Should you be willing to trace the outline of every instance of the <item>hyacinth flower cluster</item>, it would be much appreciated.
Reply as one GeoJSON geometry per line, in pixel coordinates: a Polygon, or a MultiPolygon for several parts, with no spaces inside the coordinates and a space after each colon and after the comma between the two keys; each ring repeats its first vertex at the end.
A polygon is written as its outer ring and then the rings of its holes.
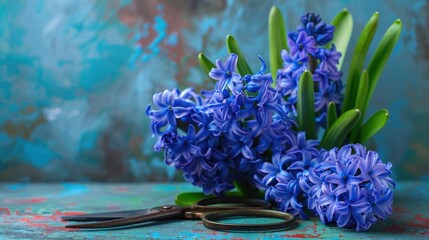
{"type": "Polygon", "coordinates": [[[308,175],[308,179],[303,186],[303,191],[308,194],[308,208],[314,211],[324,223],[335,223],[340,227],[352,227],[359,231],[366,230],[379,219],[385,220],[392,213],[393,191],[395,184],[391,177],[391,163],[384,164],[376,152],[367,149],[363,146],[359,144],[351,144],[343,146],[341,149],[334,148],[321,154],[321,162],[315,167],[311,169],[308,175]]]}
{"type": "MultiPolygon", "coordinates": [[[[283,19],[278,8],[273,7],[269,15],[270,67],[276,81],[275,83],[271,73],[265,73],[266,67],[264,60],[260,57],[262,67],[255,73],[250,69],[233,36],[227,36],[227,46],[230,54],[226,61],[217,60],[215,65],[203,55],[199,54],[199,61],[203,69],[215,83],[214,88],[196,93],[191,87],[182,91],[174,89],[155,94],[153,98],[154,108],[148,106],[147,113],[151,120],[151,131],[157,138],[155,150],[164,152],[165,163],[183,172],[184,179],[201,188],[205,194],[222,195],[235,187],[246,186],[247,190],[263,190],[265,199],[277,205],[279,209],[305,219],[311,216],[317,216],[325,223],[335,223],[340,227],[352,227],[358,231],[366,230],[378,220],[387,218],[392,212],[394,182],[391,178],[390,163],[384,164],[377,153],[355,143],[364,143],[383,127],[388,117],[387,109],[380,110],[364,123],[363,117],[380,72],[398,39],[402,24],[398,19],[387,31],[367,70],[362,71],[365,49],[357,49],[352,61],[345,92],[343,88],[341,66],[351,34],[352,21],[350,13],[345,10],[338,14],[331,25],[323,22],[318,14],[306,13],[301,18],[301,23],[295,30],[283,35],[283,19]],[[323,137],[318,141],[318,130],[322,130],[323,137]],[[372,82],[368,82],[371,71],[378,73],[372,75],[372,82]],[[338,31],[333,25],[342,26],[338,31]]],[[[379,14],[375,13],[363,30],[357,46],[367,46],[372,39],[379,14]]]]}
{"type": "Polygon", "coordinates": [[[328,105],[331,101],[336,104],[337,111],[341,110],[341,105],[344,95],[342,92],[343,86],[341,79],[342,73],[337,67],[341,54],[336,48],[334,44],[328,49],[323,46],[332,41],[335,29],[334,26],[324,23],[318,14],[312,13],[305,13],[301,18],[301,23],[296,30],[288,33],[287,40],[290,50],[289,52],[283,49],[281,55],[283,62],[283,68],[279,69],[277,75],[277,90],[287,99],[287,103],[296,115],[296,110],[298,90],[298,85],[300,77],[305,70],[310,71],[313,75],[315,83],[314,101],[315,101],[314,107],[316,114],[316,123],[321,127],[326,128],[326,116],[328,105]]]}
{"type": "Polygon", "coordinates": [[[309,148],[312,155],[317,154],[316,144],[311,141],[306,141],[304,133],[297,134],[294,130],[295,121],[286,108],[283,98],[270,86],[272,82],[271,75],[263,73],[266,67],[261,57],[262,68],[256,74],[243,76],[236,72],[236,68],[238,56],[232,53],[225,62],[217,59],[216,67],[211,70],[210,76],[217,81],[213,90],[204,91],[199,95],[192,89],[187,89],[182,92],[176,89],[155,94],[153,100],[156,109],[147,108],[147,114],[151,120],[151,132],[158,137],[154,150],[163,151],[166,164],[182,171],[185,179],[195,185],[203,188],[204,194],[215,194],[219,195],[234,188],[234,181],[245,181],[255,187],[261,185],[256,176],[262,164],[270,161],[272,155],[291,155],[290,164],[302,160],[303,156],[299,151],[309,148]]]}

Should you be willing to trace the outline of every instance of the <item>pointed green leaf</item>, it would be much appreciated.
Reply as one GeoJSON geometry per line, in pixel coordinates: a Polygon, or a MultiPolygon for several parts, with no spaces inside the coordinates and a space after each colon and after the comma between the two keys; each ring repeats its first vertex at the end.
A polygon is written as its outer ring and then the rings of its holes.
{"type": "Polygon", "coordinates": [[[198,60],[200,64],[200,65],[204,72],[208,75],[212,68],[215,68],[215,64],[213,63],[201,52],[198,56],[198,60]]]}
{"type": "Polygon", "coordinates": [[[346,137],[357,123],[359,120],[361,115],[359,109],[351,109],[342,114],[334,123],[325,133],[319,146],[328,150],[334,147],[341,147],[345,141],[346,137]]]}
{"type": "MultiPolygon", "coordinates": [[[[283,66],[283,61],[281,57],[281,50],[288,50],[286,38],[286,30],[284,24],[284,20],[281,12],[279,8],[275,6],[273,6],[270,11],[268,21],[268,36],[269,44],[270,64],[270,68],[272,75],[272,79],[276,79],[277,70],[283,66]]],[[[272,83],[275,84],[275,82],[272,83]]]]}
{"type": "Polygon", "coordinates": [[[228,35],[226,39],[226,43],[228,50],[229,53],[234,53],[238,55],[238,59],[237,68],[238,72],[243,76],[245,76],[247,74],[251,74],[253,73],[245,59],[235,39],[230,35],[228,35]]]}
{"type": "Polygon", "coordinates": [[[368,92],[368,86],[369,82],[368,78],[368,74],[367,70],[363,70],[359,83],[358,91],[354,108],[360,110],[362,114],[362,116],[357,125],[355,126],[350,135],[350,142],[355,142],[357,133],[362,123],[364,116],[362,112],[363,107],[364,107],[368,92]]]}
{"type": "Polygon", "coordinates": [[[359,85],[357,95],[356,97],[355,108],[361,110],[361,112],[366,100],[368,94],[368,90],[369,84],[368,74],[367,70],[363,70],[359,81],[359,85]]]}
{"type": "Polygon", "coordinates": [[[361,71],[362,71],[368,49],[375,33],[378,25],[379,16],[378,12],[375,12],[364,28],[357,42],[353,55],[350,66],[343,105],[342,110],[343,113],[350,109],[354,108],[358,87],[358,83],[360,76],[361,71]]]}
{"type": "Polygon", "coordinates": [[[330,102],[328,106],[327,119],[327,130],[329,130],[333,124],[337,119],[337,115],[336,106],[334,102],[330,102]]]}
{"type": "Polygon", "coordinates": [[[309,71],[305,70],[302,74],[299,81],[298,91],[297,106],[298,119],[299,131],[306,131],[306,137],[309,139],[316,139],[315,111],[314,110],[314,81],[312,75],[309,71]]]}
{"type": "MultiPolygon", "coordinates": [[[[208,75],[212,68],[215,68],[215,65],[201,52],[198,56],[198,60],[200,65],[204,72],[208,77],[208,75]]],[[[214,84],[217,82],[209,77],[212,83],[214,84]]]]}
{"type": "MultiPolygon", "coordinates": [[[[353,28],[353,20],[352,16],[348,10],[347,9],[343,9],[340,13],[338,13],[334,19],[332,21],[332,25],[335,26],[335,31],[333,39],[331,43],[331,44],[335,44],[337,51],[341,52],[342,54],[340,60],[339,58],[338,70],[341,70],[341,67],[343,62],[346,55],[348,45],[352,34],[353,28]]],[[[331,46],[330,44],[329,47],[331,46]]]]}
{"type": "Polygon", "coordinates": [[[369,83],[368,95],[366,101],[362,110],[362,114],[365,114],[370,101],[374,92],[379,79],[384,67],[398,40],[402,29],[402,22],[398,19],[391,25],[385,33],[376,49],[376,50],[370,62],[368,67],[369,83]]]}
{"type": "Polygon", "coordinates": [[[389,114],[387,109],[382,109],[376,113],[370,118],[368,120],[359,130],[357,137],[357,142],[361,143],[365,143],[379,131],[384,127],[389,117],[389,114]]]}

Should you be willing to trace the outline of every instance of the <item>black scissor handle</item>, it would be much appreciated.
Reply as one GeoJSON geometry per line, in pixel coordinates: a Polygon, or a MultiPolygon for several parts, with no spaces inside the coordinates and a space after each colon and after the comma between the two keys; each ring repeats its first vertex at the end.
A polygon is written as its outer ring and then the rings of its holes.
{"type": "Polygon", "coordinates": [[[269,210],[244,209],[242,210],[228,210],[220,212],[207,213],[203,215],[202,220],[205,227],[215,230],[222,231],[237,231],[256,232],[277,231],[291,229],[297,226],[297,223],[293,215],[284,212],[269,210]],[[251,224],[236,224],[222,223],[218,221],[225,218],[238,217],[243,217],[260,217],[275,218],[283,220],[278,222],[273,223],[251,224]]]}
{"type": "Polygon", "coordinates": [[[67,225],[64,227],[69,228],[82,228],[86,229],[105,228],[109,228],[125,226],[153,221],[168,220],[177,219],[181,219],[186,211],[190,208],[184,207],[177,206],[167,205],[151,209],[150,213],[123,218],[112,220],[97,222],[79,224],[67,225]]]}
{"type": "Polygon", "coordinates": [[[272,205],[268,202],[260,199],[251,198],[239,197],[216,197],[214,198],[209,198],[203,199],[197,202],[195,205],[199,207],[204,207],[217,208],[214,204],[242,204],[242,206],[224,206],[218,207],[221,209],[232,209],[242,208],[263,209],[270,209],[272,205]]]}

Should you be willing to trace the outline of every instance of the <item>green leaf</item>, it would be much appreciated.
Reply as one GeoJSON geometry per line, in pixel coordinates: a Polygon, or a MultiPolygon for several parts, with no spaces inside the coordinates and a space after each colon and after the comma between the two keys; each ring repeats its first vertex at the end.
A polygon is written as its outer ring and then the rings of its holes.
{"type": "MultiPolygon", "coordinates": [[[[189,206],[193,205],[197,202],[204,199],[208,198],[215,197],[214,195],[205,195],[204,193],[200,192],[183,192],[176,196],[175,203],[180,206],[189,206]]],[[[225,195],[228,196],[242,196],[242,194],[238,192],[234,191],[232,192],[226,192],[225,195]]]]}
{"type": "Polygon", "coordinates": [[[345,58],[349,42],[352,34],[353,28],[353,20],[352,16],[348,10],[347,9],[343,9],[342,11],[338,13],[332,21],[332,25],[335,26],[335,31],[333,39],[329,46],[330,48],[331,44],[335,44],[337,51],[341,52],[342,54],[340,60],[339,58],[338,70],[341,70],[341,67],[345,58]]]}
{"type": "Polygon", "coordinates": [[[353,55],[351,62],[346,88],[344,100],[342,108],[343,113],[350,109],[354,108],[357,93],[358,83],[360,76],[361,71],[362,71],[368,49],[370,45],[377,28],[378,24],[379,16],[378,12],[375,12],[364,28],[357,42],[353,55]]]}
{"type": "Polygon", "coordinates": [[[334,123],[325,133],[319,146],[328,150],[334,147],[341,147],[345,141],[346,137],[357,123],[359,120],[361,115],[359,109],[351,109],[342,114],[334,123]]]}
{"type": "Polygon", "coordinates": [[[362,109],[366,101],[367,95],[368,95],[368,91],[369,83],[368,74],[367,70],[363,70],[360,78],[358,90],[356,98],[355,107],[357,109],[358,109],[362,111],[362,109]]]}
{"type": "Polygon", "coordinates": [[[214,63],[213,63],[201,52],[198,56],[198,60],[200,64],[200,65],[204,72],[208,75],[211,70],[211,69],[216,67],[214,63]]]}
{"type": "MultiPolygon", "coordinates": [[[[198,60],[201,67],[207,76],[209,76],[208,75],[212,68],[215,68],[215,65],[201,52],[198,56],[198,60]]],[[[212,83],[214,84],[217,82],[209,77],[212,83]]]]}
{"type": "Polygon", "coordinates": [[[365,143],[379,131],[384,127],[389,117],[389,113],[387,109],[382,109],[376,113],[370,118],[368,120],[359,130],[357,138],[358,143],[365,143]]]}
{"type": "Polygon", "coordinates": [[[402,27],[402,22],[398,19],[391,25],[385,33],[376,49],[376,50],[370,62],[368,67],[369,83],[368,96],[366,97],[366,101],[362,110],[363,117],[365,115],[366,111],[375,89],[382,72],[386,63],[396,44],[399,38],[402,27]]]}
{"type": "Polygon", "coordinates": [[[251,74],[253,73],[245,59],[235,39],[230,35],[228,35],[226,39],[226,43],[228,50],[229,53],[234,53],[238,55],[238,59],[237,68],[239,73],[243,76],[244,76],[247,74],[251,74]]]}
{"type": "Polygon", "coordinates": [[[314,81],[312,75],[309,71],[305,70],[302,74],[299,81],[298,91],[297,106],[298,119],[299,131],[306,131],[306,137],[309,139],[316,139],[316,126],[315,121],[314,98],[314,81]]]}
{"type": "Polygon", "coordinates": [[[368,74],[367,70],[363,70],[359,83],[358,91],[354,108],[360,110],[362,114],[362,117],[352,131],[350,135],[350,142],[355,142],[357,133],[362,123],[364,116],[364,114],[362,113],[368,93],[368,84],[369,86],[368,74]]]}
{"type": "MultiPolygon", "coordinates": [[[[286,34],[286,30],[284,24],[284,20],[281,12],[279,8],[275,6],[273,6],[270,11],[268,21],[268,36],[269,44],[270,64],[270,68],[272,75],[272,79],[276,79],[277,70],[283,67],[283,61],[281,57],[281,50],[285,49],[289,50],[287,45],[286,34]]],[[[272,83],[275,84],[275,82],[272,83]]]]}
{"type": "Polygon", "coordinates": [[[337,115],[336,106],[334,102],[330,102],[328,105],[327,118],[327,130],[329,130],[333,124],[337,119],[337,115]]]}

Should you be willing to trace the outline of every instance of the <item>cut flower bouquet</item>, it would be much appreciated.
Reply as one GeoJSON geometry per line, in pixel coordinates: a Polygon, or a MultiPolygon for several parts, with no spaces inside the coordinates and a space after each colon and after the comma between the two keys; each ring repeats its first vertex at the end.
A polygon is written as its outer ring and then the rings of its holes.
{"type": "Polygon", "coordinates": [[[372,95],[383,68],[399,37],[402,23],[397,19],[383,36],[368,66],[364,70],[364,61],[378,24],[379,14],[375,13],[364,28],[355,47],[346,84],[342,82],[343,75],[341,68],[351,35],[353,24],[351,14],[346,10],[341,11],[330,24],[324,23],[318,14],[306,13],[301,18],[301,23],[296,29],[286,34],[282,15],[277,7],[272,7],[268,22],[271,73],[267,73],[267,63],[260,56],[261,68],[254,72],[247,63],[236,41],[232,36],[228,36],[226,42],[230,54],[225,61],[218,60],[213,63],[202,53],[198,57],[202,67],[214,84],[214,88],[196,93],[193,88],[167,90],[153,95],[153,107],[147,107],[147,114],[151,120],[151,130],[157,138],[155,150],[164,152],[165,163],[183,172],[184,179],[201,188],[205,194],[222,195],[237,187],[242,195],[255,197],[262,192],[262,197],[278,206],[280,210],[306,219],[310,216],[318,216],[325,224],[334,222],[340,227],[352,227],[359,231],[367,229],[379,219],[385,219],[392,213],[393,191],[395,183],[391,178],[391,163],[384,163],[375,151],[367,149],[364,144],[385,125],[388,118],[387,109],[380,110],[365,121],[365,115],[372,95]]]}

